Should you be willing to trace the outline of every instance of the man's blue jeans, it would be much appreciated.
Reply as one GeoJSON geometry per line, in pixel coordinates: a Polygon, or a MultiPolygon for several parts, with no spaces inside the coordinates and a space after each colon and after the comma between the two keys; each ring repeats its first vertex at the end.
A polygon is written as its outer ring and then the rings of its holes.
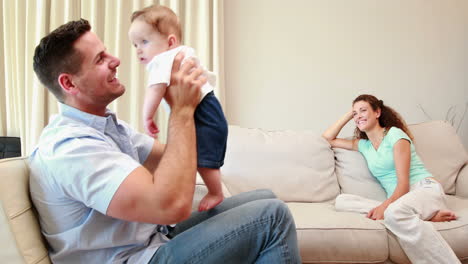
{"type": "Polygon", "coordinates": [[[176,225],[169,235],[174,238],[158,249],[149,264],[162,263],[169,263],[173,264],[184,263],[199,263],[208,264],[212,263],[233,264],[263,263],[267,264],[284,263],[301,263],[297,242],[295,224],[291,214],[285,203],[277,199],[270,190],[258,190],[240,194],[226,199],[214,209],[204,212],[196,212],[188,219],[176,225]]]}

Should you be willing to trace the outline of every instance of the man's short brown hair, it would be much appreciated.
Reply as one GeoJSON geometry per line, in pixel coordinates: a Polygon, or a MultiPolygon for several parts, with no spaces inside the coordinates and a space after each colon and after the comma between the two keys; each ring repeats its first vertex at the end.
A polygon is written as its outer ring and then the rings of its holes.
{"type": "Polygon", "coordinates": [[[76,74],[80,71],[83,58],[81,54],[73,47],[75,41],[87,32],[91,30],[91,27],[88,21],[84,19],[69,22],[59,27],[41,39],[40,43],[35,49],[33,60],[33,68],[38,78],[56,97],[58,101],[63,102],[64,97],[62,89],[58,81],[58,76],[62,73],[76,74]]]}

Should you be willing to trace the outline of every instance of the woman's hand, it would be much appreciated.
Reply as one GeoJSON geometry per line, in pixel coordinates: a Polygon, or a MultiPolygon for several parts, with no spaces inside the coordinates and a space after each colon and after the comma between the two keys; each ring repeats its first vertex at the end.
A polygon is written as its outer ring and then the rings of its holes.
{"type": "Polygon", "coordinates": [[[389,205],[385,202],[380,205],[376,207],[369,211],[369,212],[367,215],[367,217],[373,220],[383,220],[384,218],[384,213],[388,206],[389,205]]]}
{"type": "Polygon", "coordinates": [[[353,111],[352,109],[345,114],[322,134],[322,137],[326,139],[332,147],[334,147],[357,151],[358,149],[358,140],[356,139],[348,140],[350,139],[345,139],[337,138],[338,135],[344,126],[352,119],[353,119],[353,111]]]}

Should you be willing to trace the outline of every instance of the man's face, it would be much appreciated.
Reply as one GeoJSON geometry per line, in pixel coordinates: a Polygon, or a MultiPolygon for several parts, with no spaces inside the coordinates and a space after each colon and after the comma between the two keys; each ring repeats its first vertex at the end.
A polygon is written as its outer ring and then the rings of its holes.
{"type": "Polygon", "coordinates": [[[149,63],[153,57],[169,49],[168,38],[162,35],[158,32],[150,25],[141,19],[137,19],[132,22],[128,34],[129,38],[136,50],[137,56],[140,63],[145,64],[149,63]]]}
{"type": "Polygon", "coordinates": [[[100,39],[92,32],[88,31],[83,35],[74,43],[74,47],[81,55],[83,59],[79,73],[73,76],[73,82],[77,89],[77,93],[73,95],[75,100],[80,106],[92,108],[107,107],[108,104],[123,94],[125,90],[125,88],[116,77],[116,70],[120,63],[119,59],[109,54],[100,39]]]}

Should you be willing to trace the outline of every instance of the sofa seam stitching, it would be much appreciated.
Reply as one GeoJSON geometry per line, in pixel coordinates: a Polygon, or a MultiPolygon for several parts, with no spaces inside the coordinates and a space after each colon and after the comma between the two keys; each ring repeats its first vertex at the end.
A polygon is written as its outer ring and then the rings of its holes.
{"type": "Polygon", "coordinates": [[[25,208],[24,209],[9,216],[10,219],[12,220],[22,215],[28,211],[32,209],[31,208],[33,207],[29,206],[25,208]]]}
{"type": "Polygon", "coordinates": [[[34,262],[32,262],[32,264],[36,264],[39,263],[43,260],[47,258],[48,258],[48,254],[47,253],[45,254],[39,259],[34,262]]]}

